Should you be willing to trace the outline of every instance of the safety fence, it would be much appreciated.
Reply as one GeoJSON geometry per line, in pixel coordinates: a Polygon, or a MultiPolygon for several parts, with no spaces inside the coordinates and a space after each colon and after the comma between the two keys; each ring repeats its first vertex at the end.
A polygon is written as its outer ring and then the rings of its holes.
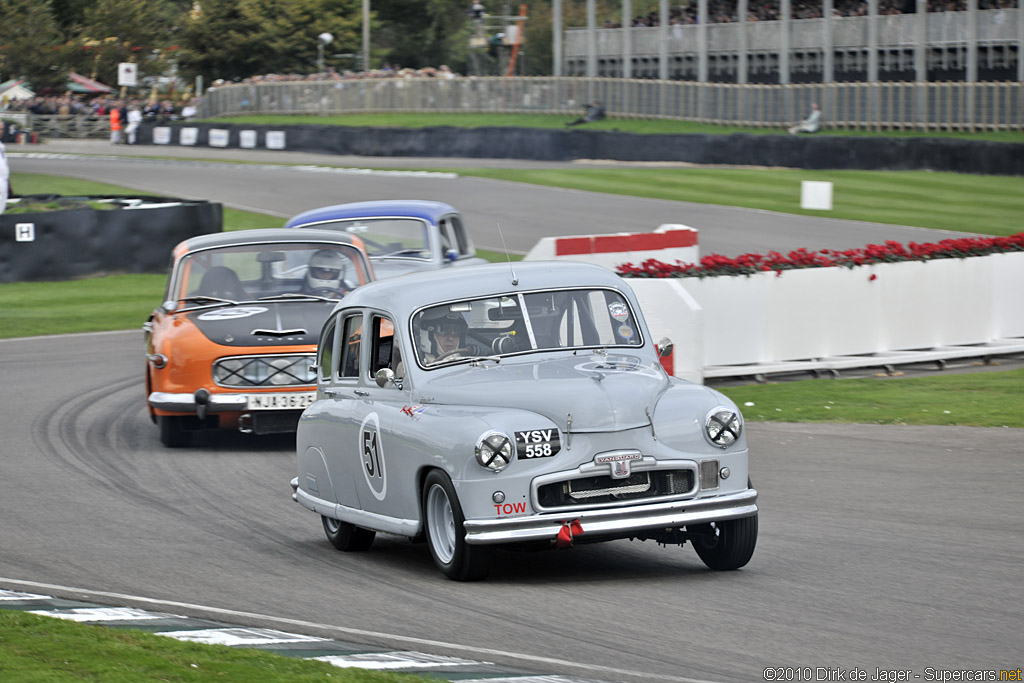
{"type": "Polygon", "coordinates": [[[362,113],[402,112],[443,113],[534,113],[576,117],[587,103],[600,100],[611,118],[672,119],[713,124],[768,128],[785,127],[806,116],[813,101],[822,105],[825,128],[852,130],[974,131],[1024,129],[1024,82],[908,82],[751,85],[641,79],[561,77],[464,77],[452,79],[396,79],[292,82],[267,84],[228,84],[207,92],[200,115],[206,118],[250,114],[313,115],[323,116],[362,113]]]}

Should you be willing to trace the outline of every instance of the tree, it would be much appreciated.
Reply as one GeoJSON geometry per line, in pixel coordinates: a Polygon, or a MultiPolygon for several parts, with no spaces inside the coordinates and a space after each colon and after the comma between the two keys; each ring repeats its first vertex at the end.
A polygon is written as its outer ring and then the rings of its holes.
{"type": "Polygon", "coordinates": [[[332,52],[359,51],[362,12],[358,0],[205,0],[197,17],[190,14],[183,23],[180,39],[180,66],[187,76],[203,75],[211,79],[235,80],[259,74],[276,73],[311,73],[316,70],[318,34],[325,32],[333,34],[332,52]]]}
{"type": "Polygon", "coordinates": [[[82,21],[70,43],[78,48],[77,71],[108,84],[116,84],[118,63],[131,61],[138,63],[140,76],[159,75],[165,71],[164,52],[173,36],[171,20],[167,13],[168,4],[156,1],[138,2],[138,0],[95,0],[82,12],[82,21]]]}
{"type": "Polygon", "coordinates": [[[63,83],[66,76],[65,62],[66,52],[52,10],[50,0],[0,0],[0,80],[15,78],[25,78],[35,88],[53,87],[63,83]]]}

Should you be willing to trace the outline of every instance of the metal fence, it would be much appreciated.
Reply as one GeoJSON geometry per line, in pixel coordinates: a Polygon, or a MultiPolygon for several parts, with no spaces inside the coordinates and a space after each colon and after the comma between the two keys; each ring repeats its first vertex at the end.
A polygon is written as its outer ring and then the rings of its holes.
{"type": "Polygon", "coordinates": [[[20,129],[31,131],[41,138],[77,138],[104,137],[110,137],[109,117],[105,115],[37,115],[24,112],[0,112],[0,119],[7,120],[17,124],[20,129]]]}
{"type": "Polygon", "coordinates": [[[393,79],[225,85],[207,92],[201,116],[218,117],[247,114],[328,115],[395,112],[470,113],[525,113],[577,116],[588,102],[601,101],[611,118],[670,119],[725,125],[770,128],[785,127],[806,116],[813,101],[821,104],[826,129],[860,130],[983,131],[1024,129],[1024,82],[969,83],[965,82],[921,83],[910,82],[746,85],[641,79],[563,77],[467,77],[448,80],[426,79],[393,79]]]}

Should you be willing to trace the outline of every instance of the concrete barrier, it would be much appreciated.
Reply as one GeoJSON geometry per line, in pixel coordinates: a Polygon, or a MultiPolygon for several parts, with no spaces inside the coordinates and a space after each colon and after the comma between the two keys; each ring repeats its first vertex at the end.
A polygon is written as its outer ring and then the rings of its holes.
{"type": "Polygon", "coordinates": [[[626,263],[640,264],[652,258],[673,265],[677,260],[687,264],[699,262],[698,230],[682,224],[663,224],[652,232],[636,233],[623,233],[543,238],[524,256],[524,260],[576,260],[599,264],[613,271],[620,265],[626,263]]]}
{"type": "Polygon", "coordinates": [[[871,367],[891,368],[903,363],[944,362],[956,358],[982,358],[1024,352],[1024,252],[966,258],[890,263],[853,268],[820,268],[740,276],[628,280],[640,301],[655,340],[666,335],[682,341],[675,346],[675,375],[693,380],[698,371],[701,379],[748,376],[800,371],[837,373],[844,369],[871,367]]]}

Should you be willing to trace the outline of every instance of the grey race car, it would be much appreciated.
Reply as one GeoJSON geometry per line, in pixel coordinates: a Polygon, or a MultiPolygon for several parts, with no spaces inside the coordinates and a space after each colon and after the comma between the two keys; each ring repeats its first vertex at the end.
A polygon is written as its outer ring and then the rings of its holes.
{"type": "Polygon", "coordinates": [[[500,546],[553,547],[626,538],[681,545],[690,541],[705,564],[714,569],[739,569],[751,559],[757,536],[757,495],[748,478],[748,454],[740,410],[715,390],[668,376],[658,361],[671,342],[652,342],[635,296],[625,281],[604,268],[583,263],[533,262],[474,266],[376,281],[353,291],[336,308],[320,334],[317,397],[300,418],[297,435],[297,476],[292,482],[294,500],[320,515],[328,538],[341,551],[367,550],[378,531],[427,541],[436,564],[450,579],[471,580],[486,577],[493,549],[500,546]]]}

